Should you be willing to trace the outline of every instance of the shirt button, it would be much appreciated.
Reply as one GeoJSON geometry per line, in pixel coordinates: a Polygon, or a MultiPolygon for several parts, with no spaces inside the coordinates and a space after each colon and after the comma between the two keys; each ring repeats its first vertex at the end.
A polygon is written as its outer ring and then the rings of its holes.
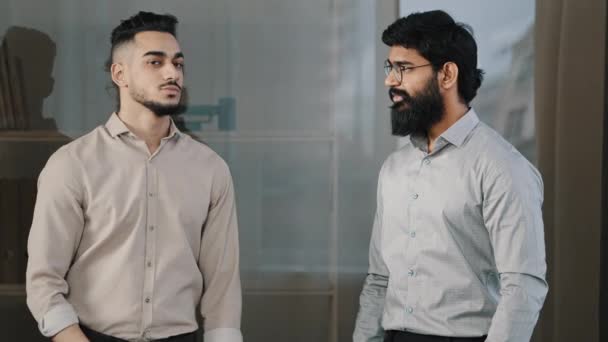
{"type": "Polygon", "coordinates": [[[412,312],[413,314],[413,308],[412,307],[408,307],[407,310],[407,312],[411,314],[412,312]]]}
{"type": "Polygon", "coordinates": [[[414,199],[416,199],[420,196],[417,194],[413,194],[412,197],[414,199]]]}
{"type": "Polygon", "coordinates": [[[416,237],[416,232],[411,232],[410,235],[413,239],[414,238],[416,237]]]}
{"type": "Polygon", "coordinates": [[[148,197],[153,197],[153,193],[151,192],[147,194],[150,196],[148,197]]]}
{"type": "Polygon", "coordinates": [[[410,276],[414,276],[414,271],[411,269],[408,270],[408,275],[410,276]]]}
{"type": "Polygon", "coordinates": [[[148,267],[152,267],[152,262],[148,261],[147,265],[148,267]]]}
{"type": "Polygon", "coordinates": [[[425,159],[424,162],[424,164],[428,165],[428,163],[429,165],[431,161],[430,160],[430,159],[425,159]]]}
{"type": "Polygon", "coordinates": [[[149,229],[151,231],[155,230],[154,229],[154,226],[150,226],[149,229]]]}
{"type": "Polygon", "coordinates": [[[145,299],[145,303],[150,303],[150,298],[148,297],[146,298],[145,299]]]}

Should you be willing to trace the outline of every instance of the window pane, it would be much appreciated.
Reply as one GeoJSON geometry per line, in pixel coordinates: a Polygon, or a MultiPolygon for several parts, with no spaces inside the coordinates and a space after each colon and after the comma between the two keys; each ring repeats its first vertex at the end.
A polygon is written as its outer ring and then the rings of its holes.
{"type": "Polygon", "coordinates": [[[395,5],[387,2],[319,0],[229,0],[168,2],[159,0],[93,1],[58,0],[49,3],[31,0],[9,0],[0,2],[0,37],[10,58],[6,73],[0,69],[0,89],[6,91],[9,83],[19,85],[20,93],[3,94],[0,119],[0,315],[0,330],[9,332],[7,339],[18,341],[43,341],[25,305],[24,280],[26,244],[36,192],[36,180],[47,159],[57,148],[104,123],[116,106],[110,80],[103,67],[110,51],[109,32],[122,20],[140,10],[174,14],[179,20],[178,37],[186,58],[186,82],[191,106],[180,122],[182,129],[208,144],[227,161],[232,171],[237,199],[241,249],[241,270],[244,290],[243,331],[248,342],[275,339],[294,341],[351,341],[360,288],[367,269],[367,251],[375,206],[377,174],[381,164],[395,144],[390,134],[388,100],[382,84],[384,51],[378,32],[396,18],[395,5]],[[4,99],[14,100],[8,108],[4,99]]]}

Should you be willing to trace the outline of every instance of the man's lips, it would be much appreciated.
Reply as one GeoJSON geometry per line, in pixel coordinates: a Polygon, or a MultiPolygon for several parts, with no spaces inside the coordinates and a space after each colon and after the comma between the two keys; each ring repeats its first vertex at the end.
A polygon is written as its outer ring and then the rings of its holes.
{"type": "Polygon", "coordinates": [[[397,89],[390,89],[389,92],[389,96],[392,102],[396,104],[397,103],[403,102],[410,98],[409,97],[401,91],[397,89]]]}
{"type": "Polygon", "coordinates": [[[175,92],[180,92],[181,90],[182,89],[178,86],[172,85],[169,85],[161,87],[161,90],[165,90],[175,92]]]}
{"type": "Polygon", "coordinates": [[[171,94],[178,94],[183,90],[179,87],[174,85],[169,85],[161,87],[160,86],[160,90],[171,94]]]}

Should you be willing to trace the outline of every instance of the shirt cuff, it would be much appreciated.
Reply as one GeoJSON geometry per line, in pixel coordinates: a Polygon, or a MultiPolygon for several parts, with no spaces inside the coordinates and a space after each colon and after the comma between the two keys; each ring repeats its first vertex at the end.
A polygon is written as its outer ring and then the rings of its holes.
{"type": "Polygon", "coordinates": [[[46,337],[52,337],[68,327],[79,322],[76,312],[71,305],[66,303],[67,304],[61,304],[50,309],[39,323],[39,331],[46,337]]]}
{"type": "Polygon", "coordinates": [[[243,338],[240,329],[232,328],[217,328],[204,332],[204,342],[242,342],[243,338]]]}

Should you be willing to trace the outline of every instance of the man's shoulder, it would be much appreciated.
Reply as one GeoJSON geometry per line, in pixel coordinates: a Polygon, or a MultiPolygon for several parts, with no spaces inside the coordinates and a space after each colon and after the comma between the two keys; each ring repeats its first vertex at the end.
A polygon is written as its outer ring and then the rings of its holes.
{"type": "Polygon", "coordinates": [[[223,158],[207,144],[204,140],[182,133],[179,139],[183,149],[187,153],[189,160],[195,163],[203,163],[206,167],[212,166],[213,168],[228,169],[227,164],[223,158]]]}
{"type": "Polygon", "coordinates": [[[64,164],[72,164],[77,162],[81,159],[82,155],[87,153],[86,149],[94,144],[97,144],[103,129],[103,125],[98,127],[81,136],[76,138],[57,149],[49,158],[49,162],[64,164]]]}
{"type": "Polygon", "coordinates": [[[484,166],[485,173],[493,174],[496,176],[503,175],[515,175],[524,173],[533,175],[540,178],[540,174],[536,168],[513,144],[508,141],[496,131],[484,123],[480,122],[470,142],[472,146],[470,153],[474,155],[479,165],[484,166]]]}
{"type": "Polygon", "coordinates": [[[508,141],[496,131],[485,123],[480,122],[471,137],[470,143],[475,151],[480,156],[489,161],[500,161],[515,162],[522,158],[526,159],[513,144],[508,141]]]}
{"type": "Polygon", "coordinates": [[[74,182],[83,175],[83,156],[86,156],[89,152],[87,148],[98,133],[98,127],[84,135],[75,139],[60,147],[50,156],[41,172],[40,177],[44,177],[51,179],[55,182],[66,182],[70,183],[74,182]]]}

